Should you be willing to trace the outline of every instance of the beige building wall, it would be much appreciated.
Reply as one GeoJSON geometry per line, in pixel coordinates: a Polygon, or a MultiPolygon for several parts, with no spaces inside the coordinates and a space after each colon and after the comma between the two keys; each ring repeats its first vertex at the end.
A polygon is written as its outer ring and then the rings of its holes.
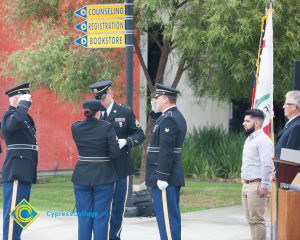
{"type": "MultiPolygon", "coordinates": [[[[186,119],[188,127],[188,132],[192,132],[194,128],[211,127],[218,126],[228,131],[229,127],[230,109],[230,104],[225,102],[219,102],[212,100],[208,98],[200,98],[194,95],[193,91],[188,81],[186,73],[185,75],[183,75],[177,88],[177,89],[181,91],[181,96],[179,96],[177,104],[178,107],[183,114],[186,119]]],[[[140,74],[140,79],[141,81],[140,85],[141,89],[140,110],[140,118],[141,124],[144,128],[146,125],[146,82],[144,74],[141,67],[140,74]]],[[[169,57],[167,67],[165,72],[164,79],[165,84],[170,86],[172,80],[173,80],[177,70],[177,65],[175,60],[176,56],[174,55],[169,57]]],[[[144,59],[147,59],[148,54],[147,49],[147,35],[141,35],[141,47],[142,45],[144,59]]]]}

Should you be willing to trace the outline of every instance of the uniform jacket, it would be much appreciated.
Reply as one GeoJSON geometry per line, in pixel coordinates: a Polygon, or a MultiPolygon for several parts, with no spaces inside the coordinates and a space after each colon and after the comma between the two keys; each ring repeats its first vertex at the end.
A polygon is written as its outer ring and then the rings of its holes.
{"type": "Polygon", "coordinates": [[[79,121],[72,124],[72,135],[77,147],[79,157],[110,157],[110,161],[101,162],[93,161],[77,161],[72,178],[74,184],[89,186],[112,183],[117,180],[117,175],[112,163],[117,162],[120,155],[120,151],[115,131],[113,127],[110,123],[94,118],[81,121],[79,121]]]}
{"type": "Polygon", "coordinates": [[[300,116],[295,117],[291,122],[287,123],[283,129],[278,135],[276,140],[275,153],[275,158],[280,159],[281,149],[282,148],[287,148],[296,150],[300,150],[300,116]]]}
{"type": "Polygon", "coordinates": [[[185,120],[183,116],[177,108],[178,107],[172,107],[165,112],[155,121],[152,135],[148,149],[147,161],[146,168],[146,185],[150,187],[157,187],[157,180],[167,181],[169,185],[176,186],[184,186],[184,179],[182,167],[181,162],[181,150],[185,137],[187,129],[187,125],[185,120]]]}
{"type": "MultiPolygon", "coordinates": [[[[3,113],[1,128],[3,136],[5,140],[6,145],[18,144],[35,145],[37,144],[36,139],[36,130],[33,119],[27,113],[31,103],[30,101],[20,101],[20,102],[17,108],[10,106],[7,112],[3,113]]],[[[36,183],[37,173],[38,155],[38,151],[36,150],[13,149],[7,151],[6,157],[3,165],[2,172],[2,181],[9,181],[18,180],[31,183],[36,183]]]]}
{"type": "Polygon", "coordinates": [[[113,125],[117,135],[118,139],[126,139],[127,144],[121,149],[121,155],[119,161],[115,162],[114,165],[117,172],[119,178],[125,177],[134,173],[134,167],[132,159],[132,154],[131,152],[132,148],[142,144],[145,139],[144,133],[136,119],[132,110],[130,107],[118,104],[114,102],[113,106],[106,120],[113,125]]]}

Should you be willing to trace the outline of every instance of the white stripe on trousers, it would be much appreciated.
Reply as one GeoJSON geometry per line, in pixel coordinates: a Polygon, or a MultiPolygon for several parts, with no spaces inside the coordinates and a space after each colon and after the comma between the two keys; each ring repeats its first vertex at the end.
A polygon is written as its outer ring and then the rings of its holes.
{"type": "MultiPolygon", "coordinates": [[[[17,192],[18,188],[18,180],[14,180],[13,186],[13,190],[11,202],[11,211],[10,211],[11,213],[14,209],[16,205],[17,192]]],[[[10,215],[9,224],[9,229],[8,236],[8,240],[12,240],[13,238],[13,229],[14,221],[12,217],[10,215]]]]}

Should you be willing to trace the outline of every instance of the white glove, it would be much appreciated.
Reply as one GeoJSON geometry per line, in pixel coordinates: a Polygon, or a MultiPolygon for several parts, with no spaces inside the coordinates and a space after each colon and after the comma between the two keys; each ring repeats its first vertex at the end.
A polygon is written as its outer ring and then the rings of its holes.
{"type": "Polygon", "coordinates": [[[157,180],[157,185],[160,190],[163,190],[167,188],[168,186],[168,182],[159,180],[157,180]]]}
{"type": "Polygon", "coordinates": [[[124,147],[127,143],[126,139],[118,139],[119,149],[120,147],[120,149],[124,147]]]}
{"type": "Polygon", "coordinates": [[[158,111],[155,103],[155,99],[151,99],[151,107],[153,112],[157,113],[158,111]]]}
{"type": "Polygon", "coordinates": [[[19,102],[23,100],[32,102],[31,101],[31,95],[29,94],[25,94],[21,96],[20,96],[18,100],[18,102],[19,102]]]}

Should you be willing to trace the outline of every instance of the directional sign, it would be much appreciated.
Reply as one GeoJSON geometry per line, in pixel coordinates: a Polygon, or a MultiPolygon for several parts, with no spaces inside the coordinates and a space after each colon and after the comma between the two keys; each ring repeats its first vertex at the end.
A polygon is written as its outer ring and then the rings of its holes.
{"type": "Polygon", "coordinates": [[[90,20],[86,20],[75,26],[76,29],[85,33],[124,33],[125,31],[125,19],[110,19],[106,20],[92,19],[88,19],[90,20]]]}
{"type": "Polygon", "coordinates": [[[75,15],[77,15],[83,18],[88,19],[102,19],[107,18],[105,19],[116,18],[125,18],[125,5],[123,4],[101,4],[97,5],[89,5],[85,6],[82,8],[75,11],[75,15]]]}
{"type": "Polygon", "coordinates": [[[117,34],[94,34],[86,35],[82,37],[75,40],[75,43],[87,48],[124,48],[125,46],[125,34],[115,33],[117,34]]]}

